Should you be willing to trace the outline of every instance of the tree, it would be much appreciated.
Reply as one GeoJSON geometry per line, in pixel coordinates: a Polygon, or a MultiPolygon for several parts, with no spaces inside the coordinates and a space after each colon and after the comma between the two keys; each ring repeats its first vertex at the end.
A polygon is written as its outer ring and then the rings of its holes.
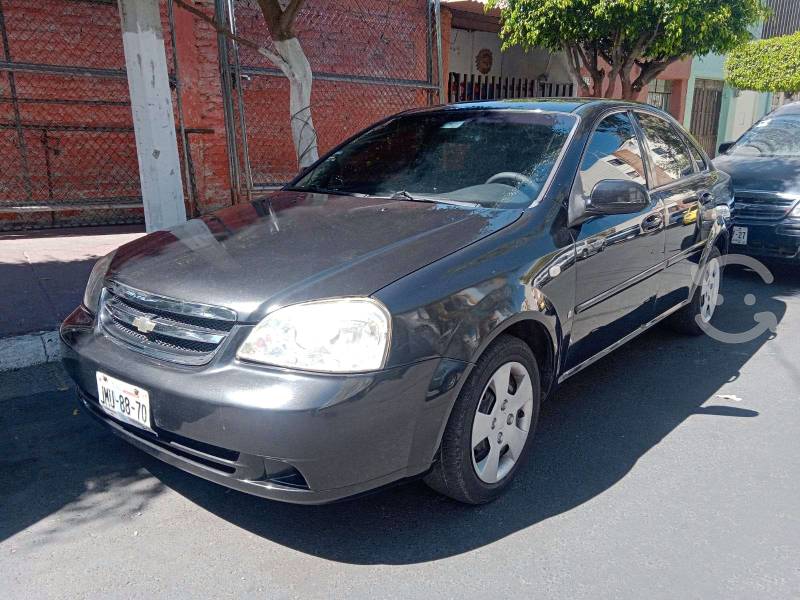
{"type": "Polygon", "coordinates": [[[488,6],[501,8],[501,34],[504,48],[517,45],[526,49],[539,46],[554,52],[562,51],[566,54],[569,70],[583,95],[612,97],[619,78],[623,99],[635,99],[641,90],[671,64],[692,55],[702,55],[713,52],[723,54],[752,38],[747,28],[757,23],[767,14],[760,0],[488,0],[488,6]],[[592,82],[591,87],[582,79],[581,66],[588,72],[592,82]]]}
{"type": "Polygon", "coordinates": [[[313,76],[310,64],[294,31],[295,19],[305,0],[256,0],[264,17],[272,43],[272,48],[234,34],[229,28],[221,24],[187,0],[174,0],[175,4],[208,23],[219,33],[240,44],[254,49],[282,71],[289,81],[290,89],[289,107],[292,136],[299,168],[302,169],[310,165],[318,159],[317,134],[313,123],[311,107],[311,95],[313,76]]]}
{"type": "Polygon", "coordinates": [[[739,47],[730,52],[726,61],[726,78],[729,84],[734,87],[764,92],[784,92],[792,94],[800,91],[800,30],[794,34],[750,42],[739,47]]]}

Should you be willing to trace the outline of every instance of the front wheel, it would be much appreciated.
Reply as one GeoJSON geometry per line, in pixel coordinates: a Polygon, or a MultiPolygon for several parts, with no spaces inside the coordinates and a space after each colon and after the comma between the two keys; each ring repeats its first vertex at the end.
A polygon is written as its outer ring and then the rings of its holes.
{"type": "Polygon", "coordinates": [[[425,481],[433,489],[458,501],[471,504],[481,504],[495,499],[508,487],[528,448],[538,419],[540,404],[540,380],[536,361],[528,345],[514,336],[503,335],[492,344],[478,361],[457,399],[444,433],[437,461],[425,481]]]}
{"type": "Polygon", "coordinates": [[[695,293],[690,303],[678,311],[668,319],[668,324],[676,331],[690,335],[700,335],[705,332],[701,325],[710,323],[719,302],[723,268],[720,251],[714,247],[710,253],[703,268],[695,293]]]}

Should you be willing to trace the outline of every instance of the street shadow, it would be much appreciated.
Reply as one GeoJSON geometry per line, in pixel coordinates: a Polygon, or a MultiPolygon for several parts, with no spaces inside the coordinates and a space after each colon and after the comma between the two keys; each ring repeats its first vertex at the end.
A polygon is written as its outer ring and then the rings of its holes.
{"type": "MultiPolygon", "coordinates": [[[[55,513],[60,517],[46,534],[68,536],[74,523],[116,518],[117,514],[144,510],[156,496],[172,490],[225,520],[257,536],[310,555],[351,564],[411,564],[444,558],[479,548],[579,506],[611,488],[625,476],[645,454],[688,418],[706,419],[758,418],[758,413],[740,401],[718,394],[721,387],[737,379],[741,369],[773,334],[764,334],[751,342],[735,345],[720,343],[708,337],[688,338],[657,327],[566,382],[543,408],[530,459],[520,469],[509,492],[492,504],[478,507],[464,506],[437,495],[419,481],[393,487],[373,494],[326,506],[298,506],[263,500],[204,481],[143,454],[95,424],[79,410],[73,393],[64,382],[59,392],[38,392],[35,384],[25,396],[26,381],[17,382],[17,398],[3,401],[0,421],[0,541],[55,513]]],[[[718,310],[717,327],[733,333],[751,328],[755,312],[772,311],[780,324],[787,310],[782,298],[800,293],[800,275],[788,271],[769,286],[748,270],[729,269],[724,284],[725,302],[718,310]],[[750,292],[756,295],[756,304],[748,307],[742,299],[750,292]]],[[[800,386],[800,373],[795,368],[790,385],[800,386]]]]}
{"type": "Polygon", "coordinates": [[[0,542],[57,512],[60,517],[39,533],[42,542],[51,541],[59,536],[69,537],[77,524],[84,522],[100,523],[104,520],[118,520],[120,514],[136,514],[165,489],[164,485],[151,477],[139,451],[101,428],[78,408],[75,392],[59,365],[47,365],[0,374],[0,542]]]}
{"type": "MultiPolygon", "coordinates": [[[[151,464],[148,469],[168,487],[224,519],[256,535],[308,554],[336,561],[358,564],[407,564],[435,560],[473,550],[572,509],[606,491],[624,477],[646,453],[688,418],[757,418],[758,412],[714,396],[722,386],[737,379],[741,368],[773,334],[764,334],[747,344],[723,344],[708,337],[688,338],[657,327],[565,383],[543,409],[530,460],[522,465],[509,492],[494,503],[478,507],[463,506],[433,493],[421,481],[398,486],[377,493],[328,506],[297,506],[262,500],[200,480],[162,464],[151,464]]],[[[723,331],[738,332],[751,328],[755,312],[772,310],[780,324],[787,308],[780,296],[800,292],[800,276],[792,273],[768,287],[755,274],[739,268],[726,273],[725,300],[715,323],[723,331]],[[747,307],[742,298],[755,289],[757,304],[747,307]]],[[[800,372],[794,383],[800,386],[800,372]]]]}
{"type": "Polygon", "coordinates": [[[66,316],[81,302],[86,282],[93,266],[99,255],[91,253],[92,247],[86,244],[86,239],[91,238],[104,255],[109,250],[108,245],[116,236],[143,232],[143,226],[116,226],[26,231],[0,233],[0,337],[20,335],[36,331],[56,329],[66,316]]]}
{"type": "Polygon", "coordinates": [[[81,303],[86,282],[97,257],[93,257],[81,260],[48,261],[31,264],[23,262],[0,262],[0,337],[16,336],[32,332],[57,329],[66,316],[81,303]]]}

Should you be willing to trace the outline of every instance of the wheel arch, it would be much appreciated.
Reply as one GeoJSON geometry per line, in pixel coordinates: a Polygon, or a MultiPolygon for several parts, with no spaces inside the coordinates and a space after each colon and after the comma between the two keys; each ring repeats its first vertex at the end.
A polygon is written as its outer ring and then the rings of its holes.
{"type": "Polygon", "coordinates": [[[536,312],[522,312],[512,316],[503,321],[486,336],[470,358],[470,363],[475,363],[498,338],[503,335],[510,335],[516,337],[526,343],[534,355],[540,375],[541,391],[543,400],[551,392],[557,376],[561,329],[559,321],[553,309],[551,314],[536,312]]]}

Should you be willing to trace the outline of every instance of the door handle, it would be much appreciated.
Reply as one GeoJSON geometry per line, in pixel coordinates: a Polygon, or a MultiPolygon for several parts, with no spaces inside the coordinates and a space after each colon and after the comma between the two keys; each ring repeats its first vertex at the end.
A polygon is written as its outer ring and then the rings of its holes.
{"type": "Polygon", "coordinates": [[[657,213],[652,213],[643,219],[641,226],[643,231],[652,231],[657,230],[662,227],[663,221],[663,217],[661,212],[655,212],[657,213]]]}

